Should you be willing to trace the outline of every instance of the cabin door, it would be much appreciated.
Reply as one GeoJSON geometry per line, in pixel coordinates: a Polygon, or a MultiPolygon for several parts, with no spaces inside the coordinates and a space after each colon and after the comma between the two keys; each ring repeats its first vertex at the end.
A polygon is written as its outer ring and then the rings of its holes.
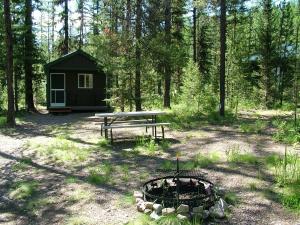
{"type": "Polygon", "coordinates": [[[65,107],[66,98],[65,93],[65,74],[63,73],[51,73],[50,76],[50,106],[53,107],[65,107]]]}

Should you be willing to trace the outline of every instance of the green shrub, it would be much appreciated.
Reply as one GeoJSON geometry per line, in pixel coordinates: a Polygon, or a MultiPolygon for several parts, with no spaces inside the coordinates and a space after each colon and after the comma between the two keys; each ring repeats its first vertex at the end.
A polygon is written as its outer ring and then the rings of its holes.
{"type": "Polygon", "coordinates": [[[275,172],[275,177],[276,181],[279,185],[292,184],[300,182],[300,159],[299,155],[291,150],[289,152],[286,147],[285,151],[285,155],[284,156],[276,155],[272,155],[267,157],[266,159],[266,163],[267,163],[274,168],[275,172]]]}
{"type": "Polygon", "coordinates": [[[283,187],[283,191],[280,196],[281,201],[284,206],[290,209],[300,212],[300,184],[291,184],[293,185],[289,185],[284,188],[283,187]]]}
{"type": "Polygon", "coordinates": [[[282,142],[288,144],[295,144],[300,142],[300,135],[299,130],[297,126],[295,126],[294,121],[290,120],[282,120],[278,119],[274,121],[273,124],[276,128],[276,132],[274,133],[273,138],[277,141],[282,142]]]}

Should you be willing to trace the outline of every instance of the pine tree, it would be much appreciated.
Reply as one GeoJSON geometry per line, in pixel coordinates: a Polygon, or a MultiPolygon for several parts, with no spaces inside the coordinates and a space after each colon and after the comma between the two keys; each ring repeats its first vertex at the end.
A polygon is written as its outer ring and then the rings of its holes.
{"type": "Polygon", "coordinates": [[[4,10],[4,15],[5,33],[6,51],[7,49],[6,56],[6,68],[7,88],[8,103],[7,120],[7,124],[10,126],[15,126],[15,119],[14,98],[13,77],[13,40],[11,24],[12,24],[11,19],[10,4],[10,0],[3,0],[4,10]]]}
{"type": "Polygon", "coordinates": [[[25,55],[24,59],[25,81],[25,97],[26,107],[27,111],[36,111],[34,104],[33,95],[33,66],[32,68],[33,62],[33,53],[34,49],[33,40],[33,33],[32,28],[33,30],[32,14],[33,8],[32,4],[32,0],[26,0],[25,3],[25,55]]]}

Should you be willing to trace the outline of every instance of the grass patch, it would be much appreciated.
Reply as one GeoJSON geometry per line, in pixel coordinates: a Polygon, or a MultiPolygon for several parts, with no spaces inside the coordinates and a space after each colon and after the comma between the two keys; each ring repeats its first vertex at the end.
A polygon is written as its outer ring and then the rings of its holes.
{"type": "Polygon", "coordinates": [[[254,124],[244,123],[243,122],[240,126],[240,130],[245,133],[253,133],[258,134],[263,132],[267,127],[268,123],[265,121],[260,120],[256,120],[254,124]]]}
{"type": "MultiPolygon", "coordinates": [[[[285,120],[279,119],[273,121],[273,127],[274,125],[276,127],[276,131],[273,136],[274,140],[288,144],[296,144],[300,142],[300,137],[299,128],[298,124],[296,127],[293,120],[289,120],[283,119],[285,120]]],[[[299,123],[298,120],[297,123],[299,123]]]]}
{"type": "Polygon", "coordinates": [[[300,212],[300,183],[296,184],[287,185],[286,187],[283,188],[283,189],[280,195],[279,194],[281,202],[285,207],[294,211],[300,212]]]}
{"type": "Polygon", "coordinates": [[[152,221],[151,220],[149,216],[143,214],[139,216],[135,219],[125,224],[126,225],[156,225],[156,222],[152,221]]]}
{"type": "Polygon", "coordinates": [[[97,167],[93,167],[89,169],[88,182],[92,183],[93,184],[105,184],[112,180],[111,174],[112,176],[113,169],[112,165],[108,163],[104,163],[103,165],[97,167]]]}
{"type": "Polygon", "coordinates": [[[60,163],[68,165],[73,165],[82,162],[86,161],[88,159],[91,152],[90,149],[78,147],[75,143],[69,140],[62,138],[54,138],[56,139],[50,141],[47,143],[39,144],[41,143],[28,143],[26,147],[36,149],[39,155],[48,157],[49,159],[58,163],[60,163]]]}
{"type": "Polygon", "coordinates": [[[126,193],[126,194],[120,197],[118,201],[118,206],[121,207],[129,207],[135,204],[135,199],[132,193],[126,193]]]}
{"type": "Polygon", "coordinates": [[[107,139],[101,138],[96,144],[96,148],[95,146],[96,150],[100,151],[98,150],[107,151],[109,152],[111,149],[110,141],[107,139]]]}
{"type": "Polygon", "coordinates": [[[277,186],[277,200],[281,202],[283,206],[294,211],[300,212],[300,158],[298,154],[292,150],[285,149],[285,154],[282,156],[277,154],[273,154],[265,158],[266,165],[272,169],[274,173],[275,179],[277,186]]]}
{"type": "Polygon", "coordinates": [[[55,199],[52,197],[41,198],[35,197],[37,198],[30,199],[27,201],[25,206],[24,209],[31,214],[38,216],[40,210],[45,207],[56,203],[55,199]]]}
{"type": "Polygon", "coordinates": [[[197,154],[195,158],[194,157],[194,161],[195,167],[197,167],[206,168],[213,165],[214,164],[219,162],[220,160],[220,156],[218,152],[213,152],[206,155],[205,155],[201,153],[197,154]]]}
{"type": "Polygon", "coordinates": [[[257,165],[260,163],[259,158],[253,154],[245,152],[242,152],[242,151],[239,146],[240,145],[236,145],[231,147],[227,150],[226,151],[227,161],[232,164],[242,164],[257,165]]]}
{"type": "Polygon", "coordinates": [[[224,199],[226,202],[227,203],[231,205],[236,205],[239,201],[239,199],[237,195],[233,192],[227,192],[226,194],[225,192],[224,199]]]}
{"type": "Polygon", "coordinates": [[[172,161],[168,160],[167,160],[163,161],[163,162],[160,167],[162,170],[172,170],[173,168],[173,171],[176,167],[176,163],[172,161]]]}
{"type": "Polygon", "coordinates": [[[71,176],[69,176],[65,179],[65,183],[68,184],[78,183],[79,181],[79,179],[78,178],[71,176]]]}
{"type": "Polygon", "coordinates": [[[32,164],[32,160],[29,158],[23,158],[18,162],[16,163],[12,166],[12,170],[16,172],[17,171],[24,171],[28,169],[28,166],[32,164]]]}
{"type": "Polygon", "coordinates": [[[300,183],[300,158],[298,154],[292,150],[288,151],[286,147],[285,152],[286,153],[282,156],[274,154],[273,154],[269,156],[265,159],[267,165],[271,166],[271,168],[273,168],[275,174],[275,178],[278,185],[281,186],[288,184],[300,183]]]}
{"type": "Polygon", "coordinates": [[[22,181],[15,183],[12,187],[9,194],[9,197],[16,200],[27,199],[31,197],[35,194],[37,190],[38,184],[36,181],[22,181]]]}
{"type": "Polygon", "coordinates": [[[125,164],[120,166],[122,176],[122,180],[126,182],[128,182],[130,177],[129,165],[125,164]]]}
{"type": "Polygon", "coordinates": [[[161,150],[160,146],[156,143],[154,139],[143,136],[136,138],[136,143],[134,149],[134,150],[139,152],[143,152],[149,155],[154,155],[160,151],[158,150],[161,150]]]}
{"type": "Polygon", "coordinates": [[[250,182],[248,185],[250,190],[253,191],[257,191],[258,190],[257,183],[253,182],[250,182]]]}
{"type": "Polygon", "coordinates": [[[94,197],[93,193],[87,190],[79,189],[77,189],[75,190],[70,193],[69,192],[68,198],[67,198],[69,202],[75,203],[81,201],[86,201],[90,200],[94,197]]]}
{"type": "Polygon", "coordinates": [[[88,225],[95,224],[91,222],[90,219],[82,216],[73,216],[75,217],[71,217],[66,221],[65,225],[88,225]]]}

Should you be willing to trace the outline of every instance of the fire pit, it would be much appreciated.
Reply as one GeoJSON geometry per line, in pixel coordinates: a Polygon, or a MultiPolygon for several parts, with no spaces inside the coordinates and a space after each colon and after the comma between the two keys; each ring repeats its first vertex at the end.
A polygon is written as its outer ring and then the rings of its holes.
{"type": "Polygon", "coordinates": [[[178,217],[184,219],[199,217],[202,219],[211,218],[225,218],[225,211],[228,207],[227,203],[219,196],[213,183],[204,178],[203,174],[198,170],[179,170],[179,160],[177,156],[177,166],[176,170],[160,170],[157,172],[165,174],[163,176],[147,181],[142,185],[141,192],[135,192],[136,201],[138,211],[148,214],[154,219],[158,219],[162,215],[177,213],[178,217]]]}

